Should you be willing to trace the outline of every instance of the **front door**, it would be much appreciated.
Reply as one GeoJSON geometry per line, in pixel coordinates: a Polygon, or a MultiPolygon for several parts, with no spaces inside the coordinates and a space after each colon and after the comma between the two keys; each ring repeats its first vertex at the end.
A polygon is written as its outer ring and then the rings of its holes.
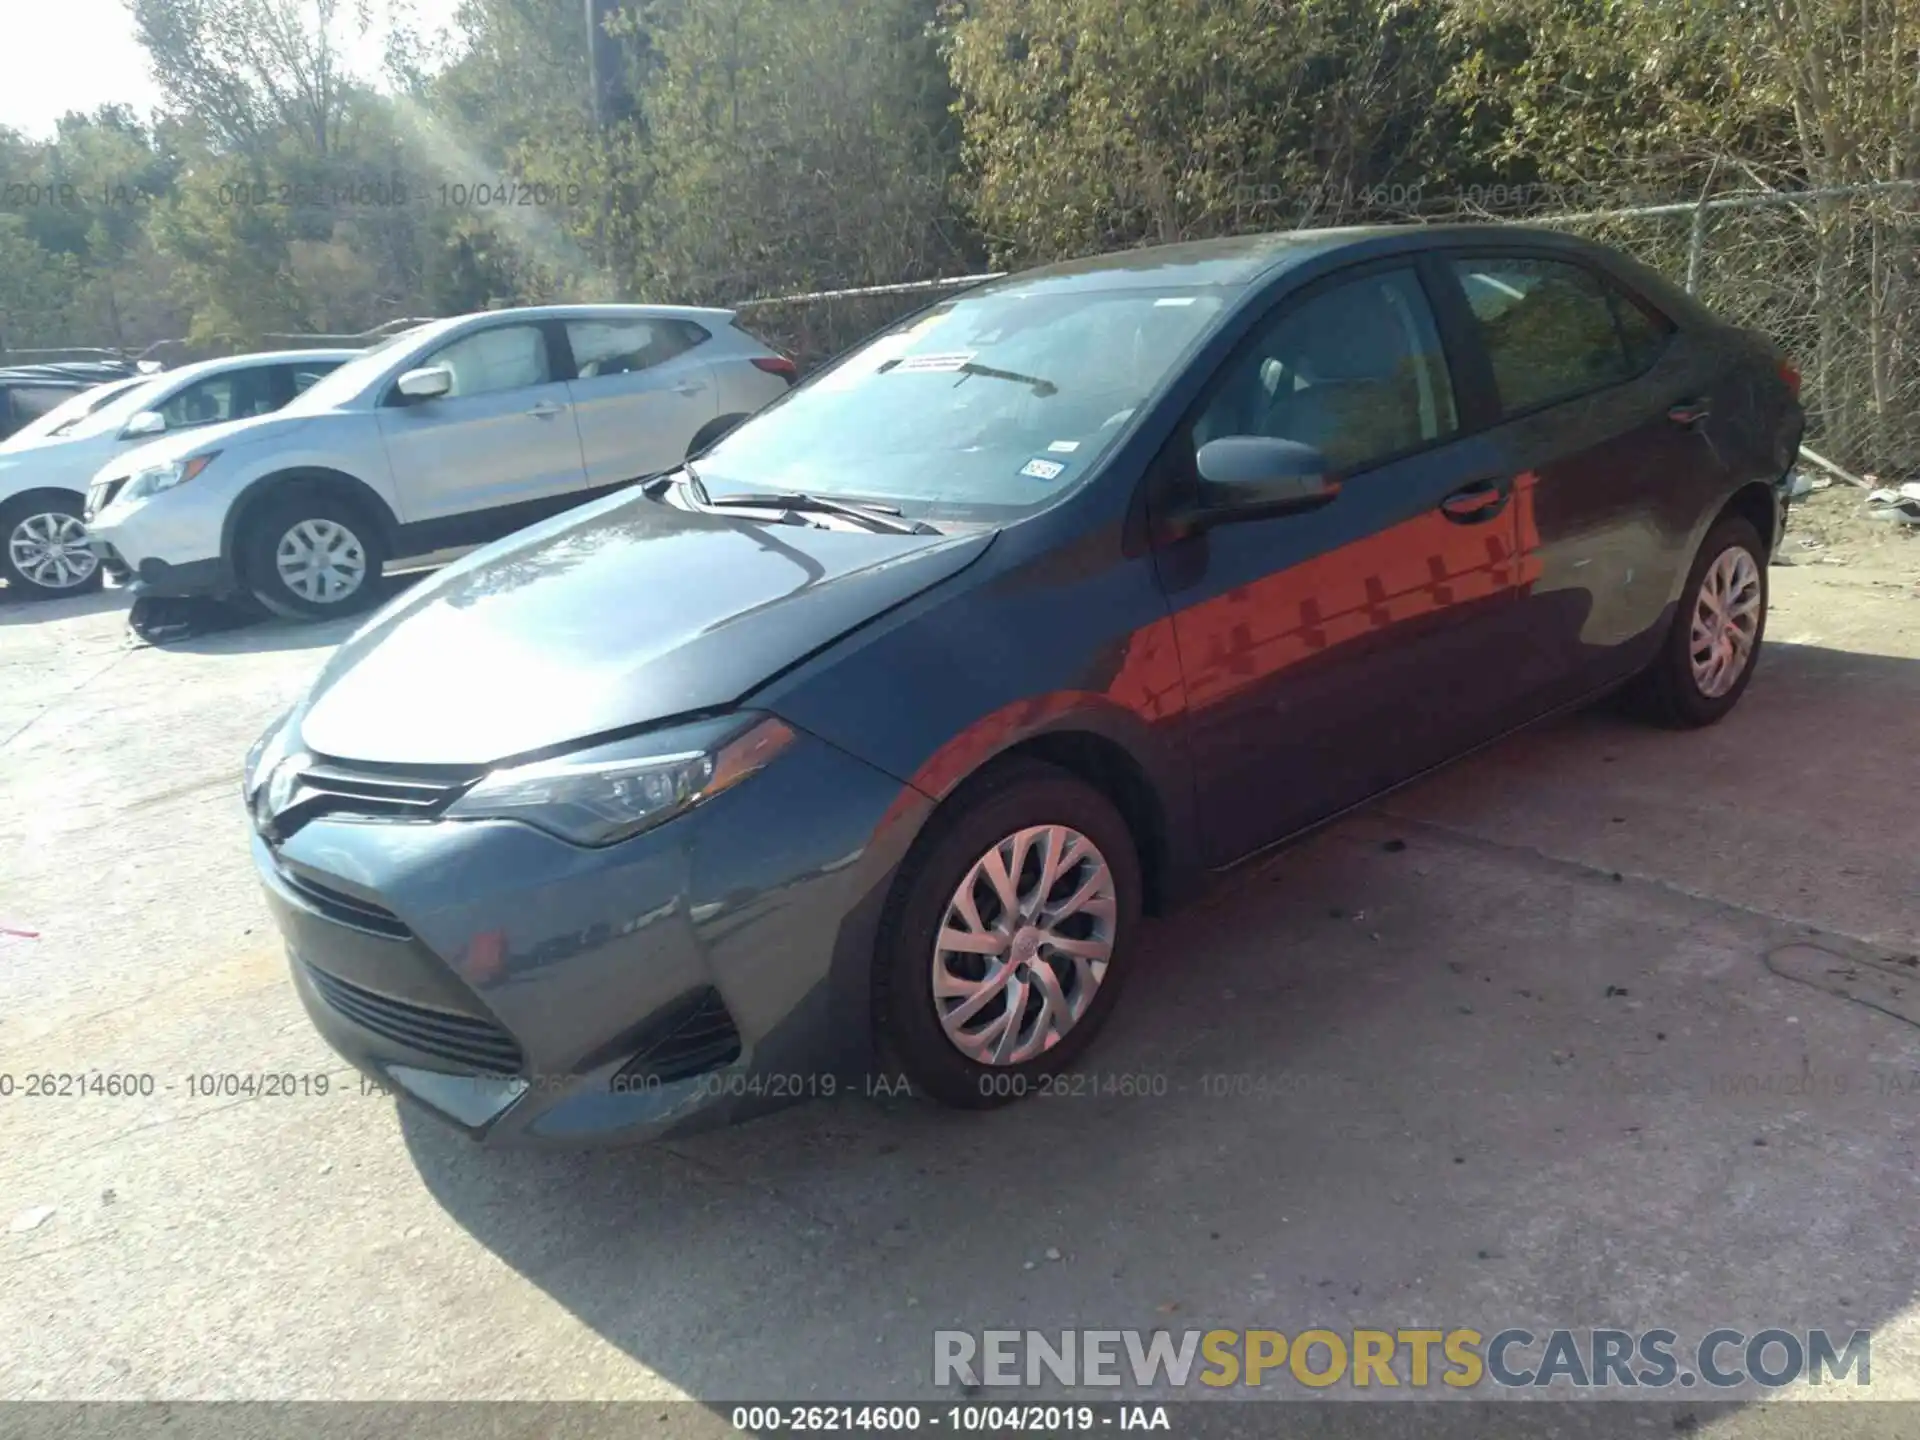
{"type": "Polygon", "coordinates": [[[1345,808],[1495,733],[1516,701],[1501,665],[1514,607],[1515,522],[1511,491],[1482,440],[1462,436],[1452,377],[1420,275],[1406,263],[1337,277],[1281,304],[1235,353],[1161,459],[1160,497],[1197,483],[1193,453],[1209,439],[1238,434],[1284,437],[1317,446],[1342,484],[1338,498],[1313,511],[1215,525],[1163,546],[1157,558],[1173,618],[1187,694],[1187,727],[1210,865],[1223,864],[1345,808]]]}
{"type": "Polygon", "coordinates": [[[554,497],[584,487],[585,477],[579,437],[566,381],[558,378],[544,327],[523,322],[502,324],[464,334],[416,363],[420,367],[443,365],[453,373],[453,389],[439,398],[409,401],[393,392],[382,406],[378,416],[404,521],[416,523],[554,497]]]}

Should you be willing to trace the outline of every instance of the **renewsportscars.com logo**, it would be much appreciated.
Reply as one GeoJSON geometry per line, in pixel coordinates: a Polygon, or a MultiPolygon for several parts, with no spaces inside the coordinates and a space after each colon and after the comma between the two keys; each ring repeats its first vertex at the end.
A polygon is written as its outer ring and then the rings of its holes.
{"type": "Polygon", "coordinates": [[[1486,1335],[1476,1329],[1310,1329],[1291,1334],[1275,1330],[934,1331],[933,1384],[999,1387],[1058,1385],[1073,1387],[1273,1387],[1296,1385],[1320,1391],[1343,1384],[1355,1389],[1447,1387],[1456,1390],[1480,1387],[1662,1390],[1703,1385],[1717,1389],[1754,1385],[1773,1390],[1799,1382],[1871,1384],[1871,1332],[1853,1329],[1838,1346],[1829,1331],[1715,1329],[1686,1345],[1674,1330],[1556,1329],[1540,1333],[1515,1326],[1486,1335]]]}

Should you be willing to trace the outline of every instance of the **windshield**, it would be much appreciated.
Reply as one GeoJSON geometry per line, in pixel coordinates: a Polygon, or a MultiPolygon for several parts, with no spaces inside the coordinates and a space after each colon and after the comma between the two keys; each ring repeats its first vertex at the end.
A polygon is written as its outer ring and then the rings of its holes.
{"type": "Polygon", "coordinates": [[[142,379],[89,414],[76,420],[63,434],[68,438],[79,439],[116,431],[132,416],[154,406],[160,397],[180,381],[179,371],[173,371],[142,379]]]}
{"type": "Polygon", "coordinates": [[[136,376],[121,380],[108,382],[77,393],[14,433],[9,443],[23,444],[64,435],[82,419],[109,401],[133,387],[146,383],[148,377],[136,376]]]}
{"type": "Polygon", "coordinates": [[[286,414],[313,413],[332,409],[351,398],[387,367],[396,349],[420,339],[422,327],[414,327],[386,338],[325,375],[302,392],[282,410],[286,414]]]}
{"type": "Polygon", "coordinates": [[[793,490],[894,504],[916,518],[1011,519],[1053,503],[1091,470],[1224,307],[1226,296],[1213,288],[1056,290],[998,290],[945,302],[879,336],[729,435],[698,462],[709,495],[793,490]]]}

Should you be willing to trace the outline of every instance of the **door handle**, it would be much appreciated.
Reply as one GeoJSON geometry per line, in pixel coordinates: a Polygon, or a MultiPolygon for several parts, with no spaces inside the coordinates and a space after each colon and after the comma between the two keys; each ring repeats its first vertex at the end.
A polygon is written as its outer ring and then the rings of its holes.
{"type": "Polygon", "coordinates": [[[675,393],[688,397],[702,393],[706,387],[700,382],[682,382],[674,387],[675,393]]]}
{"type": "Polygon", "coordinates": [[[529,416],[544,419],[551,418],[561,413],[566,407],[552,402],[542,401],[529,408],[525,413],[529,416]]]}
{"type": "Polygon", "coordinates": [[[1483,481],[1463,488],[1447,496],[1440,504],[1441,511],[1448,519],[1463,524],[1478,523],[1492,518],[1505,508],[1511,488],[1506,481],[1483,481]]]}
{"type": "Polygon", "coordinates": [[[1709,415],[1709,404],[1705,399],[1677,402],[1667,412],[1669,420],[1678,426],[1691,427],[1709,415]]]}

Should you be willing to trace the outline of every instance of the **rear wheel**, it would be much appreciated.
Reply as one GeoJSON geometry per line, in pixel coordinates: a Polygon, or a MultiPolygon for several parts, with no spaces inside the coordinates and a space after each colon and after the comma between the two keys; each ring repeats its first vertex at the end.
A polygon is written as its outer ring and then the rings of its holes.
{"type": "Polygon", "coordinates": [[[98,560],[87,544],[80,497],[39,491],[18,497],[0,508],[0,575],[15,594],[24,598],[52,598],[97,590],[102,583],[98,560]]]}
{"type": "Polygon", "coordinates": [[[248,520],[240,546],[241,575],[250,594],[271,611],[290,618],[317,619],[359,611],[375,599],[386,552],[382,536],[357,505],[325,491],[298,491],[272,500],[248,520]]]}
{"type": "Polygon", "coordinates": [[[1701,727],[1719,721],[1735,706],[1750,681],[1764,635],[1768,598],[1765,548],[1755,527],[1743,517],[1729,516],[1714,524],[1697,554],[1669,634],[1657,659],[1635,684],[1633,697],[1649,719],[1677,728],[1701,727]]]}
{"type": "Polygon", "coordinates": [[[1017,1098],[1066,1067],[1093,1041],[1118,998],[1140,912],[1141,872],[1133,837],[1117,809],[1101,792],[1055,767],[1020,761],[984,779],[943,820],[907,873],[882,935],[876,961],[876,1005],[884,1051],[917,1089],[948,1105],[985,1109],[1017,1098]]]}

